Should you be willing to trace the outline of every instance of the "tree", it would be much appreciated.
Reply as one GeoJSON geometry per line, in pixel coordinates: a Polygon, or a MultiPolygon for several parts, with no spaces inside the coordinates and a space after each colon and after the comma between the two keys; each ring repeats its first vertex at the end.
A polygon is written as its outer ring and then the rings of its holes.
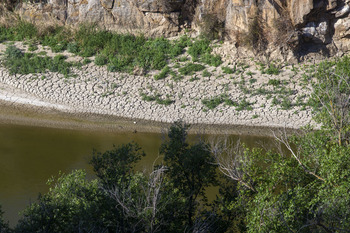
{"type": "Polygon", "coordinates": [[[349,143],[350,117],[349,105],[350,95],[350,57],[346,56],[342,58],[334,61],[326,61],[320,64],[316,69],[314,73],[316,80],[313,85],[313,92],[310,100],[314,107],[316,115],[315,119],[322,125],[324,132],[328,134],[331,133],[337,141],[338,144],[349,143]]]}
{"type": "Polygon", "coordinates": [[[12,232],[10,228],[9,229],[9,225],[7,221],[6,223],[5,220],[3,218],[4,211],[3,213],[2,208],[0,204],[0,233],[5,233],[12,232]]]}
{"type": "Polygon", "coordinates": [[[199,204],[197,200],[201,197],[202,204],[206,202],[205,188],[216,184],[216,168],[213,157],[211,155],[208,144],[207,144],[202,141],[197,142],[191,146],[186,142],[187,136],[188,125],[185,125],[181,122],[175,122],[170,128],[168,135],[168,140],[161,145],[160,152],[164,157],[164,163],[167,169],[166,173],[169,179],[173,184],[174,188],[178,190],[184,200],[186,208],[186,221],[185,225],[191,230],[193,230],[195,216],[199,204]]]}
{"type": "Polygon", "coordinates": [[[48,182],[51,186],[48,193],[43,195],[39,195],[38,202],[32,204],[23,211],[23,216],[20,220],[16,228],[16,232],[106,232],[107,230],[102,218],[104,209],[101,204],[102,194],[99,190],[97,180],[89,181],[86,180],[86,173],[81,170],[77,170],[67,175],[61,174],[56,180],[52,179],[48,182]]]}
{"type": "Polygon", "coordinates": [[[181,209],[182,204],[178,198],[177,192],[172,189],[170,184],[164,175],[166,169],[161,166],[156,168],[149,174],[138,172],[134,169],[136,163],[145,155],[137,144],[133,143],[129,143],[112,149],[103,153],[94,152],[94,155],[91,161],[100,183],[100,188],[104,194],[109,207],[106,210],[106,215],[110,220],[110,227],[113,231],[124,232],[172,232],[175,224],[178,227],[177,220],[179,218],[178,209],[181,209]]]}

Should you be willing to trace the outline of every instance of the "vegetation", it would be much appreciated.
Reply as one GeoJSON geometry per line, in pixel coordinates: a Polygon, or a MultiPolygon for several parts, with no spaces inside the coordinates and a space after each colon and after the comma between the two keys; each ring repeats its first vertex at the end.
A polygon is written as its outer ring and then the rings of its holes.
{"type": "Polygon", "coordinates": [[[195,73],[196,72],[201,71],[205,69],[205,66],[204,66],[200,64],[191,63],[187,63],[184,67],[179,68],[179,70],[180,74],[185,75],[191,75],[195,73]]]}
{"type": "MultiPolygon", "coordinates": [[[[57,178],[49,180],[49,192],[39,196],[37,202],[30,205],[23,211],[21,219],[15,228],[14,232],[316,232],[347,232],[350,227],[350,116],[349,107],[350,85],[350,57],[320,64],[313,74],[316,80],[313,84],[313,91],[309,104],[313,107],[316,121],[322,125],[320,130],[305,128],[302,134],[288,137],[285,131],[274,132],[275,138],[280,146],[273,150],[249,149],[243,145],[235,144],[224,138],[209,143],[200,139],[191,144],[187,140],[188,125],[176,121],[168,131],[167,138],[160,147],[160,156],[164,159],[149,173],[136,171],[135,166],[145,155],[137,144],[129,143],[105,152],[94,152],[90,162],[97,178],[88,181],[84,171],[78,170],[68,174],[60,174],[57,178]],[[210,186],[219,186],[219,193],[215,200],[209,201],[205,191],[210,186]]],[[[107,65],[108,70],[131,72],[136,67],[162,70],[153,78],[161,79],[172,73],[167,63],[168,59],[180,56],[186,47],[193,61],[177,69],[181,75],[190,75],[200,71],[207,76],[211,75],[200,62],[215,65],[222,61],[211,54],[210,41],[206,39],[192,41],[185,36],[174,42],[163,38],[147,39],[141,36],[121,35],[85,26],[75,33],[68,33],[62,28],[54,28],[50,31],[41,32],[22,21],[13,28],[0,28],[0,40],[31,39],[49,46],[55,51],[67,50],[85,57],[96,55],[95,61],[96,65],[107,65]]],[[[9,46],[4,55],[4,65],[13,73],[23,74],[52,71],[68,75],[73,64],[66,62],[62,55],[51,58],[37,54],[24,53],[14,46],[9,46]]],[[[266,85],[270,85],[269,89],[260,88],[253,91],[245,87],[243,66],[240,87],[243,93],[275,95],[271,104],[279,105],[284,109],[290,109],[294,103],[287,97],[292,91],[283,86],[284,82],[271,78],[266,85]]],[[[236,111],[252,109],[252,104],[244,97],[238,102],[231,101],[225,90],[224,94],[201,100],[206,109],[213,109],[222,104],[236,107],[236,111]]],[[[262,49],[261,26],[258,18],[252,22],[250,42],[257,49],[262,49]]],[[[167,105],[173,102],[169,95],[164,98],[157,93],[151,95],[140,92],[141,99],[167,105]]],[[[262,65],[262,72],[269,74],[279,74],[280,67],[270,64],[267,68],[262,65]]],[[[12,231],[4,220],[0,208],[0,233],[12,231]]],[[[236,69],[221,67],[225,73],[236,73],[236,69]]],[[[252,119],[260,117],[255,114],[252,119]]]]}
{"type": "Polygon", "coordinates": [[[166,106],[171,104],[175,101],[169,98],[171,97],[167,95],[168,96],[164,99],[163,97],[162,99],[160,94],[150,95],[148,95],[142,92],[140,94],[142,98],[142,100],[151,102],[154,101],[158,104],[165,105],[166,105],[166,106]]]}
{"type": "MultiPolygon", "coordinates": [[[[274,150],[248,149],[243,145],[235,144],[224,138],[220,138],[209,143],[199,140],[192,144],[187,143],[187,126],[178,121],[170,127],[167,138],[160,147],[160,152],[164,160],[149,173],[135,171],[135,164],[145,155],[135,143],[123,145],[103,153],[94,152],[91,162],[98,179],[87,181],[85,172],[79,170],[50,181],[51,187],[49,192],[40,196],[37,202],[30,205],[23,212],[23,217],[15,228],[15,232],[192,232],[346,232],[350,227],[350,181],[349,112],[347,107],[349,92],[349,59],[345,57],[334,63],[330,62],[323,63],[315,73],[317,79],[324,81],[315,83],[313,97],[315,113],[318,121],[323,127],[317,131],[306,128],[304,134],[288,137],[284,131],[275,132],[275,139],[281,146],[274,150]],[[204,189],[214,185],[219,185],[219,193],[214,201],[209,201],[204,189]],[[220,169],[221,179],[217,177],[216,168],[220,169]]],[[[214,105],[228,101],[224,95],[207,102],[214,105]]],[[[251,104],[243,99],[238,106],[246,107],[251,104]]],[[[6,232],[10,231],[1,220],[1,227],[5,226],[6,232]]]]}
{"type": "Polygon", "coordinates": [[[59,55],[53,58],[47,56],[43,57],[33,53],[22,53],[19,49],[14,46],[8,46],[5,52],[4,66],[8,69],[11,74],[18,74],[41,73],[45,73],[46,71],[57,72],[67,76],[70,74],[70,68],[75,64],[69,63],[64,61],[66,57],[59,55]]]}
{"type": "MultiPolygon", "coordinates": [[[[183,54],[186,47],[189,47],[188,52],[192,57],[193,61],[199,61],[214,66],[219,66],[222,62],[220,56],[211,54],[212,50],[210,44],[210,40],[204,39],[197,39],[193,40],[187,36],[183,36],[176,40],[171,41],[164,38],[146,38],[143,36],[137,36],[125,34],[118,34],[108,31],[100,29],[92,25],[82,25],[77,31],[71,31],[66,28],[57,26],[40,29],[36,28],[33,24],[23,21],[18,21],[13,27],[0,26],[0,42],[5,41],[30,40],[33,45],[29,47],[33,51],[37,48],[35,44],[41,44],[44,46],[49,46],[53,52],[57,53],[66,50],[77,55],[84,57],[96,56],[95,60],[95,64],[100,66],[107,65],[110,72],[132,72],[136,67],[144,69],[145,71],[152,70],[161,70],[166,67],[170,59],[175,58],[183,54]]],[[[30,72],[42,72],[42,69],[33,68],[30,72]]],[[[12,69],[13,73],[17,69],[12,69]]]]}

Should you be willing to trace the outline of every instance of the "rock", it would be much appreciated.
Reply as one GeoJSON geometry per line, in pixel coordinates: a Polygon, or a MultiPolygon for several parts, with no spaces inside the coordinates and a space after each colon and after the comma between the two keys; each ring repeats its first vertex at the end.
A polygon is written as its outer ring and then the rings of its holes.
{"type": "Polygon", "coordinates": [[[329,25],[328,21],[324,20],[318,23],[313,22],[309,22],[303,29],[302,27],[302,35],[305,39],[310,40],[318,44],[323,43],[321,44],[326,44],[330,43],[328,35],[329,28],[328,23],[329,25]]]}
{"type": "Polygon", "coordinates": [[[296,26],[301,24],[304,23],[305,16],[309,14],[314,7],[314,1],[312,0],[290,0],[289,9],[291,19],[294,25],[296,26]]]}
{"type": "Polygon", "coordinates": [[[334,34],[333,39],[334,43],[338,50],[339,51],[344,52],[348,52],[350,49],[350,19],[348,16],[347,18],[343,18],[337,19],[334,25],[334,34]]]}
{"type": "Polygon", "coordinates": [[[337,18],[340,18],[344,16],[350,12],[350,6],[347,4],[344,5],[344,6],[338,9],[337,10],[335,14],[336,19],[337,18]]]}
{"type": "MultiPolygon", "coordinates": [[[[290,0],[284,1],[280,0],[268,1],[244,0],[205,0],[201,1],[195,0],[47,0],[40,3],[29,3],[38,1],[24,1],[16,7],[15,13],[24,19],[38,24],[67,25],[76,25],[84,23],[95,23],[104,29],[137,34],[141,33],[147,36],[163,36],[167,37],[180,35],[182,30],[188,30],[194,35],[201,33],[205,34],[205,30],[217,30],[214,35],[224,36],[228,39],[235,41],[237,48],[244,44],[244,36],[249,32],[252,19],[258,16],[263,25],[265,38],[273,49],[277,49],[282,45],[275,43],[279,31],[283,30],[283,27],[276,30],[276,22],[280,19],[292,26],[288,30],[288,37],[285,43],[290,50],[295,51],[305,42],[315,45],[325,46],[333,42],[339,49],[344,48],[347,52],[348,22],[350,10],[349,0],[331,0],[327,1],[317,0],[290,0]]],[[[0,15],[4,15],[4,11],[0,9],[0,15]]]]}
{"type": "Polygon", "coordinates": [[[113,7],[115,0],[100,0],[101,5],[106,9],[108,9],[108,10],[113,8],[113,7]]]}

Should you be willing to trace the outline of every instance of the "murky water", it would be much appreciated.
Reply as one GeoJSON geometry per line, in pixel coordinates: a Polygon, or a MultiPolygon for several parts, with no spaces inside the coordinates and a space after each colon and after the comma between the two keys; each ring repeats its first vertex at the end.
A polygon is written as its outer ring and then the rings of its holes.
{"type": "MultiPolygon", "coordinates": [[[[11,225],[15,225],[19,217],[18,212],[31,202],[35,201],[39,192],[44,193],[49,189],[45,182],[52,176],[56,176],[61,171],[67,174],[74,169],[86,169],[91,177],[93,176],[91,167],[88,163],[91,157],[93,149],[100,151],[111,149],[113,145],[118,145],[132,141],[137,142],[143,149],[147,155],[138,166],[138,169],[150,169],[158,156],[158,151],[162,141],[162,135],[150,133],[114,133],[56,129],[24,126],[6,125],[0,125],[0,203],[5,214],[5,218],[10,221],[11,225]]],[[[272,139],[264,137],[243,136],[239,136],[230,135],[235,140],[239,140],[250,147],[260,146],[263,144],[268,147],[273,146],[272,139]]],[[[195,135],[190,137],[194,139],[195,135]]]]}

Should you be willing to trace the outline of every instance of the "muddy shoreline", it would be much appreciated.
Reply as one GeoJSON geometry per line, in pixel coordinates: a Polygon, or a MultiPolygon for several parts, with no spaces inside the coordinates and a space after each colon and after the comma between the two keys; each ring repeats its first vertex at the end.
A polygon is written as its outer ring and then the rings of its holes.
{"type": "MultiPolygon", "coordinates": [[[[57,128],[79,130],[97,131],[118,132],[143,132],[160,133],[166,129],[172,124],[169,123],[146,120],[125,118],[107,115],[88,113],[69,113],[46,107],[40,107],[31,105],[12,103],[5,101],[0,101],[0,124],[6,124],[23,125],[39,127],[57,128]]],[[[300,130],[296,129],[275,127],[236,125],[218,125],[196,124],[191,124],[190,131],[189,133],[198,133],[223,135],[227,134],[259,136],[273,136],[273,131],[284,130],[289,134],[300,132],[300,130]]]]}

